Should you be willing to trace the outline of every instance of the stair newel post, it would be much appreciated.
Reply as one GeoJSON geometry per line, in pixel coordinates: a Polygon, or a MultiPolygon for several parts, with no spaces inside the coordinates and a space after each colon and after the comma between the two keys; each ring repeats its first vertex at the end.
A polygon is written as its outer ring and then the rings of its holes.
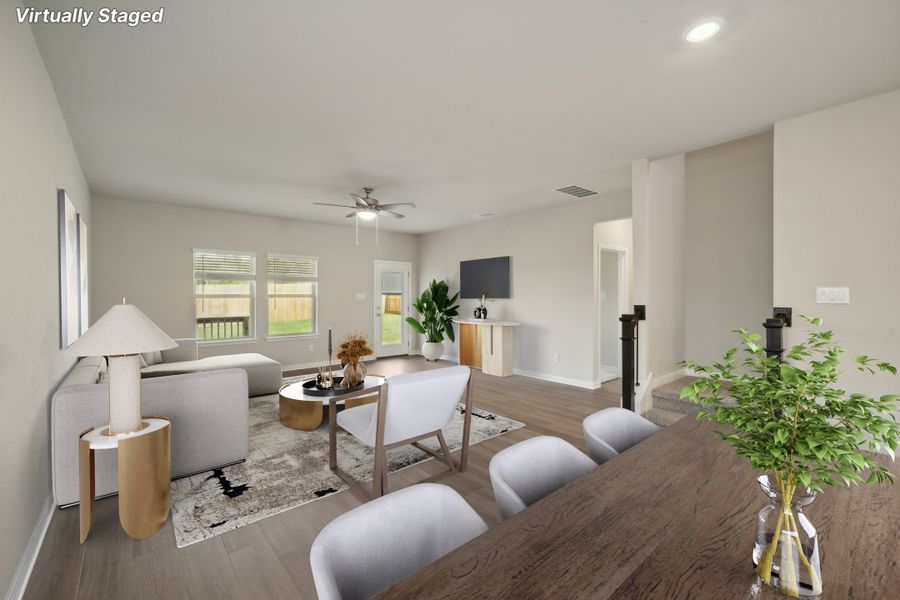
{"type": "Polygon", "coordinates": [[[766,331],[766,353],[768,358],[776,357],[780,360],[784,352],[783,341],[783,328],[786,322],[781,318],[767,318],[763,324],[766,331]]]}
{"type": "Polygon", "coordinates": [[[622,354],[622,407],[628,410],[634,411],[635,385],[636,380],[635,373],[635,331],[638,318],[633,314],[623,314],[619,319],[622,324],[621,328],[622,354]]]}
{"type": "Polygon", "coordinates": [[[640,387],[639,374],[639,322],[646,319],[646,305],[634,305],[635,327],[635,366],[634,370],[635,374],[635,387],[640,387]]]}

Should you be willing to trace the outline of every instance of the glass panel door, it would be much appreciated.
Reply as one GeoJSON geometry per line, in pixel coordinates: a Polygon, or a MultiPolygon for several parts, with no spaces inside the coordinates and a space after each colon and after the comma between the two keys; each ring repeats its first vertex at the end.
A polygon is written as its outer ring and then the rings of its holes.
{"type": "Polygon", "coordinates": [[[375,261],[375,352],[377,356],[387,356],[408,354],[408,327],[404,321],[408,315],[409,293],[409,263],[380,261],[375,261]]]}

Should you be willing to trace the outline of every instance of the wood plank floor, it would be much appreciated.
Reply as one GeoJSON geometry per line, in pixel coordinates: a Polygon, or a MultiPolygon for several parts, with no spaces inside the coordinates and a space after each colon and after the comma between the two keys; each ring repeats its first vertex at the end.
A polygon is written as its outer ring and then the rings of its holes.
{"type": "MultiPolygon", "coordinates": [[[[239,599],[316,599],[309,563],[309,549],[320,529],[337,516],[361,504],[359,499],[347,490],[182,549],[176,548],[172,527],[168,524],[149,540],[133,541],[118,525],[117,497],[97,501],[90,537],[84,546],[78,543],[78,509],[73,508],[55,511],[25,594],[26,599],[239,599]]],[[[517,376],[498,378],[475,371],[475,406],[522,421],[527,426],[471,447],[468,472],[451,474],[441,462],[432,460],[390,475],[391,491],[422,481],[439,482],[455,488],[476,509],[491,527],[499,522],[488,473],[488,462],[497,451],[531,436],[544,434],[562,437],[585,451],[580,422],[584,417],[603,408],[618,405],[620,393],[618,382],[611,382],[593,391],[517,376]]],[[[370,373],[388,376],[449,365],[445,363],[427,363],[419,357],[401,357],[367,363],[370,373]]]]}

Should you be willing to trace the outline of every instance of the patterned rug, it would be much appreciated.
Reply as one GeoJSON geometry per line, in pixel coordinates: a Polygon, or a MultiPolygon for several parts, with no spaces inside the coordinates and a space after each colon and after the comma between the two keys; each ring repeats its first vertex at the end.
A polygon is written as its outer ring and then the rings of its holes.
{"type": "MultiPolygon", "coordinates": [[[[327,422],[314,432],[297,431],[281,425],[278,414],[278,395],[250,398],[250,453],[246,462],[172,481],[172,517],[177,547],[181,548],[344,490],[348,485],[328,469],[328,437],[327,422]]],[[[364,483],[372,479],[373,451],[344,432],[338,431],[338,461],[341,468],[358,482],[364,483]]],[[[524,426],[521,422],[480,410],[473,410],[471,445],[524,426]]],[[[426,453],[411,446],[405,446],[389,451],[390,471],[395,471],[432,458],[426,453]]],[[[461,446],[464,409],[461,404],[444,434],[451,451],[461,446]]],[[[434,439],[422,443],[437,449],[439,443],[434,439]]]]}

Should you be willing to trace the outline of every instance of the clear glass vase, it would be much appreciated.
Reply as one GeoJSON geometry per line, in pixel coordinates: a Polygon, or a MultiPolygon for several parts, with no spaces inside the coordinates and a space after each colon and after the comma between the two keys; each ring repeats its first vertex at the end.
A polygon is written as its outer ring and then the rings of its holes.
{"type": "Polygon", "coordinates": [[[363,382],[367,374],[367,370],[364,364],[360,361],[351,361],[346,364],[343,371],[343,377],[341,383],[342,387],[348,388],[363,382]]]}
{"type": "Polygon", "coordinates": [[[820,561],[816,530],[802,510],[815,499],[815,492],[797,484],[790,484],[771,475],[763,475],[758,478],[759,485],[769,498],[769,504],[759,511],[758,516],[756,541],[753,551],[753,559],[757,573],[763,581],[790,597],[807,597],[818,596],[822,591],[822,583],[820,561]]]}

